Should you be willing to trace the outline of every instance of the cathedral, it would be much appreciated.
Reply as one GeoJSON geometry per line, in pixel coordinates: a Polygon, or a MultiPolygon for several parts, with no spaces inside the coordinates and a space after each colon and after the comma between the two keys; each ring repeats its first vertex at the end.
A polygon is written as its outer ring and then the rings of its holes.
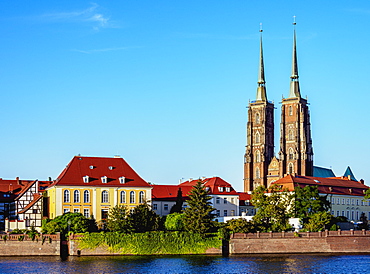
{"type": "Polygon", "coordinates": [[[244,159],[244,191],[247,192],[254,190],[257,186],[262,185],[267,187],[273,182],[283,177],[288,174],[293,174],[307,176],[313,176],[313,152],[310,125],[310,117],[307,100],[301,97],[299,82],[296,42],[296,32],[294,28],[293,38],[292,61],[292,70],[290,78],[290,90],[287,98],[282,98],[280,129],[280,147],[277,157],[274,152],[274,103],[268,100],[267,97],[264,69],[262,38],[262,31],[261,29],[259,65],[256,99],[248,104],[247,143],[244,159]]]}

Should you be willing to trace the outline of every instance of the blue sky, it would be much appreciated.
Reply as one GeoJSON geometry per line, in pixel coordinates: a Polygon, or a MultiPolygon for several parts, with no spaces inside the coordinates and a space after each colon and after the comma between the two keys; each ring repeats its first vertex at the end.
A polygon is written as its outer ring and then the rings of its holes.
{"type": "Polygon", "coordinates": [[[204,176],[219,176],[231,183],[237,190],[242,191],[243,167],[248,102],[256,97],[259,42],[259,23],[263,23],[265,70],[268,99],[275,102],[276,153],[278,150],[278,135],[281,97],[288,95],[292,44],[292,16],[297,15],[297,39],[299,71],[302,96],[309,96],[315,165],[332,168],[340,176],[349,164],[357,178],[363,178],[368,185],[370,177],[367,161],[370,150],[368,143],[370,129],[369,125],[370,25],[370,2],[366,1],[188,1],[0,1],[0,32],[2,37],[0,45],[0,98],[1,132],[0,177],[10,179],[18,176],[24,179],[39,179],[56,178],[73,156],[80,154],[86,156],[106,156],[121,155],[145,180],[158,184],[177,184],[179,180],[204,176]]]}

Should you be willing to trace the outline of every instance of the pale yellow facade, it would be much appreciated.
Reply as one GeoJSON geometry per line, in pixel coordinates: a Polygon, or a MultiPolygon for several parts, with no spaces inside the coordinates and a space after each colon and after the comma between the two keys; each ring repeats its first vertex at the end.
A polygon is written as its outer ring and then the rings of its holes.
{"type": "Polygon", "coordinates": [[[49,198],[49,217],[52,219],[67,212],[80,212],[86,217],[90,217],[91,215],[97,220],[105,219],[110,209],[111,208],[117,205],[126,205],[130,211],[131,210],[138,205],[146,202],[151,205],[152,187],[128,187],[84,186],[60,186],[56,185],[47,190],[47,195],[49,198]]]}

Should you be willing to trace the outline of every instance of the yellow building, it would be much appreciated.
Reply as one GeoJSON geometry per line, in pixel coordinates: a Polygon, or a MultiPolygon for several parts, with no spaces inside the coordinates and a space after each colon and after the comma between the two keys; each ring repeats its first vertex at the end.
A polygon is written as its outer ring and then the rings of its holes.
{"type": "Polygon", "coordinates": [[[125,205],[131,210],[136,206],[144,202],[151,203],[152,189],[151,185],[145,181],[129,166],[123,158],[119,157],[110,158],[108,157],[91,157],[75,156],[51,186],[47,190],[47,195],[49,199],[49,217],[53,218],[67,212],[79,212],[88,217],[92,216],[97,220],[106,219],[109,209],[117,205],[125,205]]]}

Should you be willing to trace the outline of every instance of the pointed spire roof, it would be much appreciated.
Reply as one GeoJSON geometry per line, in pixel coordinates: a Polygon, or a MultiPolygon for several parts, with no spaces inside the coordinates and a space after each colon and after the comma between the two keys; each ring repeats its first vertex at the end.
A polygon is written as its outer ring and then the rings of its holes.
{"type": "Polygon", "coordinates": [[[349,178],[354,181],[357,181],[350,167],[348,166],[343,176],[343,177],[347,177],[350,176],[349,178]]]}
{"type": "Polygon", "coordinates": [[[267,98],[265,84],[264,66],[263,55],[262,35],[263,30],[262,29],[262,23],[261,25],[260,34],[261,32],[260,39],[260,52],[258,76],[258,83],[256,99],[258,101],[267,101],[267,98]]]}
{"type": "Polygon", "coordinates": [[[290,77],[291,79],[290,85],[290,89],[289,98],[301,97],[299,84],[298,67],[297,57],[296,42],[296,33],[295,26],[296,24],[295,19],[295,15],[294,17],[294,23],[293,21],[294,28],[293,43],[292,62],[292,73],[290,77]]]}

